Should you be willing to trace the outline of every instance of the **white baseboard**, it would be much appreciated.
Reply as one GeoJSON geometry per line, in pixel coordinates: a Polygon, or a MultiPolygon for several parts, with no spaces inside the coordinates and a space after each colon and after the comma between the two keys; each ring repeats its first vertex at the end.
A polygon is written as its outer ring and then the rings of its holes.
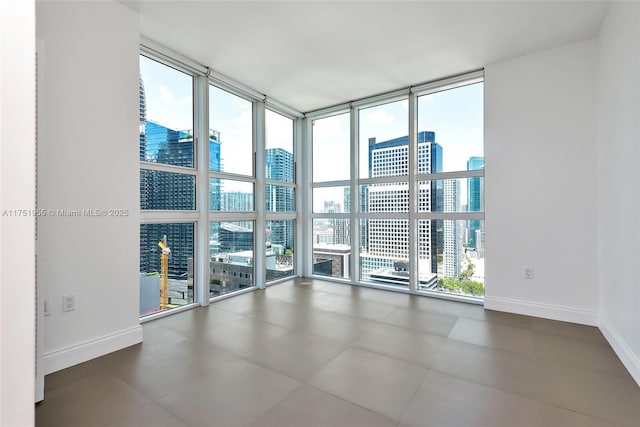
{"type": "Polygon", "coordinates": [[[143,338],[142,327],[139,325],[72,345],[67,347],[47,352],[44,355],[44,365],[45,375],[58,371],[132,345],[142,342],[143,338]]]}
{"type": "Polygon", "coordinates": [[[582,310],[570,307],[540,304],[527,301],[503,298],[495,297],[485,297],[484,307],[488,309],[550,319],[593,326],[598,326],[598,316],[597,312],[582,310]]]}
{"type": "Polygon", "coordinates": [[[601,315],[599,321],[599,328],[602,333],[637,384],[640,385],[640,359],[639,355],[634,354],[633,350],[628,346],[622,337],[605,317],[601,315]]]}

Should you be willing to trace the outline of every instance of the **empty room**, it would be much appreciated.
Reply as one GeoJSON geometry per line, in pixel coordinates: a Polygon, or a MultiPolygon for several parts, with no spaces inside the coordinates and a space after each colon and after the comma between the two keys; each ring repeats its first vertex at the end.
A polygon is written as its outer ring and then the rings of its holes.
{"type": "Polygon", "coordinates": [[[487,426],[640,426],[640,260],[634,244],[640,240],[640,2],[628,1],[8,1],[0,6],[1,65],[0,144],[0,426],[304,426],[487,426]]]}

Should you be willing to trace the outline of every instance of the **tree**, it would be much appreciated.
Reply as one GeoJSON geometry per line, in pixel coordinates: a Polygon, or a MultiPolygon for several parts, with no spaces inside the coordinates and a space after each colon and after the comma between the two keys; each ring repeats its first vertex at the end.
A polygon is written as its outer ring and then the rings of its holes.
{"type": "Polygon", "coordinates": [[[437,288],[441,290],[445,290],[451,292],[463,293],[468,294],[475,296],[479,296],[484,295],[484,285],[479,282],[468,280],[462,280],[455,278],[444,278],[438,280],[437,288]]]}

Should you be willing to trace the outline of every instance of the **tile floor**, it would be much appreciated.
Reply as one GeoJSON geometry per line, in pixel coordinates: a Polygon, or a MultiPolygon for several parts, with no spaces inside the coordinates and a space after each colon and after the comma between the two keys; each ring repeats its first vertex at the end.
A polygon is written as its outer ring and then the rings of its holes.
{"type": "Polygon", "coordinates": [[[485,310],[480,306],[324,282],[299,279],[143,324],[145,342],[45,377],[45,401],[36,406],[37,427],[140,426],[254,426],[267,427],[360,426],[543,427],[640,426],[640,390],[596,328],[485,310]]]}

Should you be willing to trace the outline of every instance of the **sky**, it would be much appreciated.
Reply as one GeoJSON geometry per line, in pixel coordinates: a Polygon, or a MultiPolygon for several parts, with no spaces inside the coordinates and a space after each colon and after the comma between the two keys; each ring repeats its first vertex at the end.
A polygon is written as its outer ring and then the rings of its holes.
{"type": "MultiPolygon", "coordinates": [[[[482,82],[418,97],[418,131],[432,131],[436,133],[436,141],[443,147],[443,171],[458,171],[467,169],[466,163],[470,156],[484,156],[483,121],[484,100],[482,82]]],[[[220,133],[223,171],[248,175],[252,175],[252,102],[210,85],[209,126],[220,133]]],[[[188,75],[142,56],[140,64],[141,74],[144,82],[148,119],[173,129],[193,129],[193,78],[188,75]]],[[[349,113],[316,120],[313,126],[313,180],[317,182],[349,179],[350,152],[349,147],[349,113]]],[[[362,177],[368,177],[368,138],[373,137],[380,141],[408,135],[408,100],[401,100],[360,110],[359,122],[360,168],[362,177]]],[[[293,120],[267,109],[265,119],[267,148],[281,147],[293,153],[293,120]]],[[[331,199],[343,204],[342,186],[333,193],[327,190],[316,192],[318,196],[323,193],[323,197],[314,197],[314,211],[321,209],[324,200],[331,199]]],[[[461,196],[466,193],[466,180],[462,180],[461,196]]],[[[224,188],[233,192],[232,181],[224,188]]]]}

